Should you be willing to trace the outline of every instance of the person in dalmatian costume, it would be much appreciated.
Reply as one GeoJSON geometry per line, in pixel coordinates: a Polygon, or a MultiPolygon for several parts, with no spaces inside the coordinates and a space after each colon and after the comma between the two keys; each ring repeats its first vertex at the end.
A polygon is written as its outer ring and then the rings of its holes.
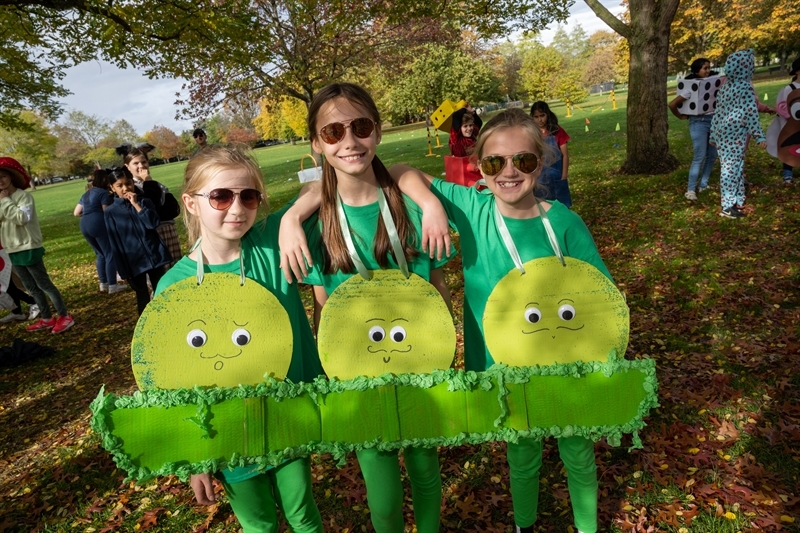
{"type": "Polygon", "coordinates": [[[717,97],[717,109],[711,124],[710,140],[717,148],[721,163],[721,199],[722,209],[720,216],[731,218],[740,218],[745,216],[741,209],[745,202],[744,163],[748,134],[755,138],[761,148],[766,148],[766,139],[759,121],[759,113],[751,81],[754,71],[754,55],[751,49],[736,51],[728,57],[725,68],[727,82],[721,87],[717,97]]]}

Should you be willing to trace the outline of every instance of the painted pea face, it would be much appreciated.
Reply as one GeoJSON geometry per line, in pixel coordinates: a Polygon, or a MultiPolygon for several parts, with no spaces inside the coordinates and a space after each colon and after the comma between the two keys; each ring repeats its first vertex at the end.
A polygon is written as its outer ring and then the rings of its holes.
{"type": "Polygon", "coordinates": [[[555,256],[530,261],[524,264],[526,275],[514,269],[501,280],[492,292],[486,306],[483,320],[486,343],[495,362],[515,366],[549,365],[555,363],[606,361],[613,347],[622,358],[627,347],[629,331],[629,312],[623,296],[609,279],[593,266],[574,258],[565,258],[567,266],[563,267],[555,256]]]}
{"type": "Polygon", "coordinates": [[[267,374],[281,380],[286,377],[292,357],[293,337],[288,315],[276,297],[257,282],[249,279],[241,286],[239,275],[228,273],[207,274],[200,286],[194,277],[176,283],[157,296],[147,307],[137,323],[132,344],[132,364],[137,384],[143,390],[156,388],[163,389],[188,388],[195,386],[235,387],[241,384],[258,385],[267,374]]]}
{"type": "Polygon", "coordinates": [[[449,311],[437,290],[422,278],[413,274],[407,279],[397,270],[373,271],[373,278],[367,281],[357,275],[340,285],[329,297],[322,311],[318,337],[320,359],[328,376],[346,380],[361,376],[375,377],[388,373],[428,373],[433,370],[450,368],[455,350],[455,331],[449,311]]]}

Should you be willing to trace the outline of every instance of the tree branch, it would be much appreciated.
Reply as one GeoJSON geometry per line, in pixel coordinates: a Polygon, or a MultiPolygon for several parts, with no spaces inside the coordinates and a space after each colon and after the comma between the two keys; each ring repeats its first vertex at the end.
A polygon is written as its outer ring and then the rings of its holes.
{"type": "MultiPolygon", "coordinates": [[[[626,24],[613,15],[599,0],[585,0],[586,3],[595,14],[617,33],[627,39],[630,35],[630,26],[626,24]]],[[[670,2],[674,2],[676,5],[675,10],[680,0],[670,0],[670,2]]]]}

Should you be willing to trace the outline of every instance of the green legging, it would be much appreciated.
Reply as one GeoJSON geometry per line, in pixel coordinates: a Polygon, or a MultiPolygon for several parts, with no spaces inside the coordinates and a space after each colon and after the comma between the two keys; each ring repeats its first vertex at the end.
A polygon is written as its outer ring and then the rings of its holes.
{"type": "Polygon", "coordinates": [[[308,457],[287,462],[266,472],[238,483],[228,484],[223,479],[223,484],[231,506],[245,533],[276,533],[278,529],[276,506],[281,509],[293,533],[324,533],[321,517],[313,497],[311,485],[310,463],[308,457]]]}
{"type": "MultiPolygon", "coordinates": [[[[403,494],[397,451],[384,452],[373,449],[364,449],[356,453],[365,481],[370,516],[376,533],[403,533],[405,526],[402,512],[403,494]]],[[[405,447],[404,452],[405,463],[412,489],[412,498],[415,521],[418,533],[435,533],[439,531],[442,491],[438,454],[436,448],[425,448],[405,447]]]]}
{"type": "MultiPolygon", "coordinates": [[[[595,533],[597,529],[597,511],[598,485],[594,449],[594,443],[586,438],[575,436],[558,439],[559,453],[567,472],[568,480],[568,488],[572,505],[575,525],[582,533],[595,533]]],[[[520,439],[517,444],[509,443],[507,456],[509,464],[512,499],[516,525],[520,527],[528,527],[533,525],[537,517],[539,490],[539,479],[542,460],[542,441],[534,439],[520,439]]]]}

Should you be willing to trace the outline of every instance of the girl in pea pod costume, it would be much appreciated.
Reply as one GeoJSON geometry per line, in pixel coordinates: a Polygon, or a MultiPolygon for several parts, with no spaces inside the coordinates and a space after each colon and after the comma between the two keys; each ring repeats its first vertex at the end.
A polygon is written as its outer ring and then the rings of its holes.
{"type": "Polygon", "coordinates": [[[717,147],[721,166],[721,216],[728,218],[740,218],[746,215],[741,209],[745,202],[744,163],[748,134],[755,138],[761,148],[766,148],[766,139],[760,124],[756,97],[751,82],[754,72],[754,58],[753,51],[749,49],[735,52],[729,56],[725,66],[726,82],[718,91],[716,111],[711,123],[709,142],[717,147]]]}
{"type": "MultiPolygon", "coordinates": [[[[500,112],[485,124],[474,149],[490,194],[483,194],[473,187],[465,187],[437,179],[405,165],[392,166],[391,174],[402,190],[415,200],[428,218],[422,241],[432,254],[448,249],[447,219],[454,224],[460,236],[464,274],[464,354],[466,370],[483,371],[496,364],[485,343],[482,317],[493,289],[517,264],[503,238],[502,231],[513,241],[518,260],[524,262],[555,255],[544,225],[545,216],[554,231],[554,238],[563,255],[584,261],[612,280],[599,254],[592,237],[581,218],[557,200],[551,202],[539,201],[534,193],[541,170],[553,157],[532,117],[517,108],[500,112]]],[[[558,438],[559,451],[568,473],[568,482],[575,523],[581,533],[597,532],[597,502],[598,486],[593,442],[583,437],[558,438]]],[[[508,456],[515,520],[518,532],[531,533],[537,516],[542,444],[539,439],[520,439],[518,443],[508,443],[508,456]]],[[[281,231],[282,264],[299,278],[309,251],[297,242],[303,239],[298,226],[286,224],[297,217],[286,216],[281,231]]]]}
{"type": "MultiPolygon", "coordinates": [[[[516,266],[502,236],[504,231],[512,239],[521,262],[555,255],[546,233],[544,217],[549,220],[562,254],[587,262],[611,279],[586,226],[579,216],[557,200],[551,202],[538,200],[535,195],[536,184],[543,167],[552,156],[535,121],[520,109],[509,109],[498,114],[485,124],[475,148],[480,170],[491,194],[483,194],[476,189],[445,182],[403,165],[394,166],[390,172],[397,179],[402,190],[418,201],[424,211],[435,212],[439,201],[460,235],[464,273],[464,337],[465,365],[467,370],[484,371],[496,363],[485,343],[482,317],[490,295],[497,284],[516,266]]],[[[598,486],[593,442],[583,437],[558,438],[559,453],[568,473],[568,485],[576,527],[583,533],[597,532],[597,498],[598,486]]],[[[542,449],[542,441],[535,439],[520,439],[518,443],[508,443],[508,456],[515,522],[518,532],[532,532],[537,515],[542,449]]]]}
{"type": "MultiPolygon", "coordinates": [[[[186,167],[183,193],[184,219],[190,240],[199,244],[171,268],[161,279],[156,290],[157,295],[177,282],[198,275],[198,261],[205,273],[231,273],[246,276],[246,283],[257,282],[274,294],[288,314],[293,336],[293,351],[287,377],[295,382],[309,382],[323,373],[313,338],[297,289],[285,281],[278,267],[280,257],[277,246],[279,222],[285,208],[256,223],[257,209],[264,198],[264,187],[259,167],[252,159],[238,149],[214,146],[199,153],[186,167]]],[[[216,472],[216,477],[221,480],[231,505],[245,533],[276,533],[278,529],[276,507],[280,508],[294,533],[323,533],[323,528],[320,515],[312,495],[309,458],[289,460],[260,474],[254,465],[216,472]]],[[[191,485],[198,503],[210,506],[215,499],[211,473],[191,476],[191,485]]]]}
{"type": "MultiPolygon", "coordinates": [[[[318,328],[322,308],[330,294],[351,277],[362,275],[360,270],[398,269],[400,264],[407,264],[408,270],[428,281],[437,288],[449,307],[450,297],[441,268],[447,260],[434,260],[420,253],[421,210],[412,202],[404,198],[375,152],[381,139],[380,116],[373,99],[363,88],[352,84],[343,83],[329,85],[318,92],[309,107],[308,126],[314,150],[324,155],[319,216],[319,234],[310,234],[308,240],[312,245],[313,266],[303,281],[314,286],[315,322],[318,328]],[[392,225],[396,228],[398,249],[391,244],[392,225]],[[382,215],[380,205],[384,201],[391,215],[382,215]],[[352,237],[352,253],[345,240],[352,237]]],[[[371,520],[377,533],[400,533],[404,532],[403,493],[397,451],[380,451],[374,448],[364,448],[356,453],[365,481],[371,520]]],[[[418,533],[431,533],[439,531],[442,490],[437,449],[408,446],[404,450],[405,463],[412,488],[413,509],[418,533]]],[[[308,215],[297,207],[287,212],[287,220],[303,219],[308,215]]]]}

